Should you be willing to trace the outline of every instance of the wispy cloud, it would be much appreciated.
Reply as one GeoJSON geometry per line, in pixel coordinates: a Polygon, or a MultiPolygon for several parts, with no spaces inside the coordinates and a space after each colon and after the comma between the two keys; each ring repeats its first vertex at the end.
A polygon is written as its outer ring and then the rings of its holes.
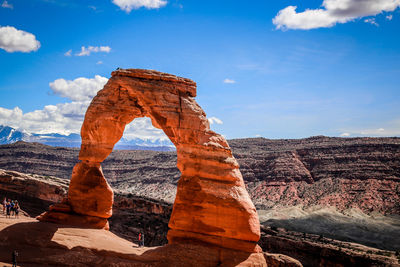
{"type": "Polygon", "coordinates": [[[99,65],[103,64],[103,61],[99,61],[95,64],[99,65]]]}
{"type": "Polygon", "coordinates": [[[375,128],[355,129],[346,129],[339,135],[344,137],[353,136],[360,136],[385,137],[400,136],[400,119],[398,120],[394,120],[387,122],[386,122],[384,127],[375,128]]]}
{"type": "Polygon", "coordinates": [[[380,128],[376,129],[370,129],[362,130],[361,129],[360,134],[365,135],[384,135],[385,133],[385,129],[383,128],[380,128]]]}
{"type": "Polygon", "coordinates": [[[215,124],[213,123],[218,124],[223,124],[223,121],[220,119],[216,117],[211,117],[209,118],[208,119],[208,120],[210,124],[215,124]]]}
{"type": "Polygon", "coordinates": [[[393,19],[393,15],[388,15],[387,14],[386,19],[390,21],[391,20],[393,19]]]}
{"type": "Polygon", "coordinates": [[[8,52],[28,52],[37,51],[40,47],[40,42],[36,38],[36,36],[31,33],[26,32],[15,28],[10,26],[6,26],[4,27],[0,26],[0,48],[8,52]]]}
{"type": "Polygon", "coordinates": [[[368,18],[370,19],[365,19],[364,22],[367,23],[371,24],[378,27],[380,25],[376,22],[375,18],[368,18]]]}
{"type": "Polygon", "coordinates": [[[78,56],[88,56],[92,53],[96,53],[101,52],[109,53],[111,50],[112,49],[108,46],[88,46],[87,48],[84,46],[82,46],[80,52],[75,55],[78,56]]]}
{"type": "Polygon", "coordinates": [[[374,16],[383,12],[384,11],[389,12],[393,11],[400,6],[400,0],[324,0],[322,4],[322,8],[316,9],[307,9],[302,12],[296,12],[297,6],[289,6],[279,11],[273,21],[277,29],[299,29],[306,30],[327,27],[331,27],[339,23],[345,23],[358,18],[369,16],[374,16]]]}
{"type": "Polygon", "coordinates": [[[149,9],[157,9],[162,7],[166,5],[168,1],[162,0],[113,0],[112,2],[116,5],[120,7],[120,8],[128,13],[132,11],[132,9],[138,9],[142,7],[149,9]]]}
{"type": "Polygon", "coordinates": [[[13,9],[13,5],[7,2],[9,1],[5,0],[4,0],[2,4],[1,5],[2,9],[3,8],[13,9]]]}
{"type": "Polygon", "coordinates": [[[232,79],[227,78],[223,80],[223,83],[229,84],[233,84],[237,82],[236,81],[232,79]]]}
{"type": "Polygon", "coordinates": [[[68,50],[68,51],[64,53],[64,56],[69,56],[67,57],[71,56],[72,52],[72,49],[68,50]]]}

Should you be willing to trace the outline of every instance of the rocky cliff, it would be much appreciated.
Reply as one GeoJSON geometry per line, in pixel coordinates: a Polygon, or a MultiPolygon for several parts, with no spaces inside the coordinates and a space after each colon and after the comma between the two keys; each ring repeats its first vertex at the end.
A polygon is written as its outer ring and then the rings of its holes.
{"type": "MultiPolygon", "coordinates": [[[[289,206],[300,205],[307,207],[316,205],[333,206],[341,210],[357,207],[368,213],[375,211],[385,214],[400,214],[400,138],[346,138],[312,137],[304,139],[293,139],[271,140],[262,138],[236,139],[228,141],[237,160],[248,190],[253,201],[258,209],[267,209],[279,206],[289,206]]],[[[175,197],[177,182],[181,174],[176,167],[176,154],[171,152],[115,150],[102,164],[105,176],[113,188],[126,191],[138,196],[150,197],[172,203],[175,197]]],[[[78,149],[54,147],[33,143],[18,142],[13,144],[0,146],[0,168],[43,175],[53,176],[70,179],[73,165],[77,162],[78,149]]]]}
{"type": "Polygon", "coordinates": [[[341,210],[353,207],[357,207],[366,212],[377,211],[383,213],[400,214],[400,138],[332,138],[320,136],[305,139],[291,140],[271,140],[259,138],[229,140],[235,156],[238,160],[252,198],[259,209],[270,208],[277,205],[290,206],[298,205],[309,206],[315,205],[334,206],[341,210]]]}

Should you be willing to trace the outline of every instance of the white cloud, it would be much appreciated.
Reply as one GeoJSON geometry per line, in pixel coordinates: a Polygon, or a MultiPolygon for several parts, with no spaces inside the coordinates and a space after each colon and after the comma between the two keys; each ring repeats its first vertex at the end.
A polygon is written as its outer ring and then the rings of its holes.
{"type": "Polygon", "coordinates": [[[58,79],[53,82],[50,82],[49,85],[51,89],[54,93],[59,95],[63,97],[67,97],[73,101],[88,101],[92,99],[101,88],[107,83],[108,79],[101,76],[97,75],[93,78],[85,78],[83,77],[72,80],[58,79]]]}
{"type": "MultiPolygon", "coordinates": [[[[46,134],[51,133],[57,133],[66,135],[72,133],[79,133],[87,108],[96,92],[101,89],[108,80],[105,78],[98,75],[91,79],[82,77],[71,81],[60,79],[50,83],[50,87],[53,92],[74,101],[67,103],[61,103],[54,105],[47,105],[42,109],[24,113],[18,106],[13,109],[8,109],[0,107],[0,125],[5,125],[32,133],[46,134]]],[[[169,145],[169,139],[162,130],[153,127],[149,118],[138,118],[126,126],[123,138],[129,141],[138,138],[150,141],[161,141],[169,145]]]]}
{"type": "Polygon", "coordinates": [[[95,53],[102,52],[109,53],[111,50],[112,49],[108,46],[88,46],[87,48],[83,46],[82,47],[80,52],[75,55],[78,56],[89,56],[92,52],[95,53]]]}
{"type": "Polygon", "coordinates": [[[68,51],[64,53],[64,56],[71,56],[72,52],[72,49],[68,50],[68,51]]]}
{"type": "Polygon", "coordinates": [[[40,43],[33,34],[20,30],[10,26],[3,26],[5,27],[0,26],[0,48],[8,52],[26,52],[37,51],[40,47],[40,43]]]}
{"type": "Polygon", "coordinates": [[[218,119],[220,118],[215,117],[211,117],[209,118],[208,119],[209,123],[212,124],[216,123],[217,124],[223,124],[222,120],[218,119]]]}
{"type": "Polygon", "coordinates": [[[391,20],[393,19],[393,15],[388,15],[387,14],[386,19],[390,21],[391,20]]]}
{"type": "Polygon", "coordinates": [[[342,136],[364,136],[381,137],[385,137],[400,136],[400,119],[396,119],[398,120],[394,120],[383,123],[385,124],[385,128],[381,127],[382,128],[352,129],[343,129],[342,134],[339,135],[342,136]]]}
{"type": "Polygon", "coordinates": [[[5,0],[4,0],[1,6],[2,8],[6,8],[13,9],[13,5],[7,2],[9,1],[5,0]]]}
{"type": "Polygon", "coordinates": [[[385,134],[385,129],[383,128],[380,128],[376,129],[369,129],[363,130],[359,133],[361,134],[364,135],[380,135],[385,134]]]}
{"type": "Polygon", "coordinates": [[[365,19],[364,22],[367,23],[374,25],[378,27],[380,25],[376,22],[375,18],[368,18],[370,19],[365,19]]]}
{"type": "MultiPolygon", "coordinates": [[[[43,109],[25,113],[18,107],[11,109],[7,109],[0,107],[0,125],[5,125],[32,133],[44,134],[55,133],[66,135],[73,133],[79,134],[84,118],[87,109],[91,101],[74,101],[76,102],[62,103],[54,105],[46,105],[43,109]]],[[[129,141],[138,138],[143,140],[156,141],[154,140],[163,141],[169,144],[169,139],[162,130],[153,127],[150,118],[138,118],[125,127],[123,138],[129,141]]]]}
{"type": "Polygon", "coordinates": [[[98,65],[103,64],[103,61],[98,61],[96,64],[98,65]]]}
{"type": "Polygon", "coordinates": [[[232,84],[236,83],[236,81],[232,79],[227,78],[225,79],[224,79],[223,83],[232,84]]]}
{"type": "Polygon", "coordinates": [[[302,12],[296,12],[297,6],[289,6],[279,11],[273,21],[277,29],[300,29],[305,30],[326,27],[331,27],[338,23],[345,23],[354,20],[354,19],[369,16],[374,16],[383,12],[384,11],[388,12],[393,11],[400,6],[400,0],[324,0],[322,4],[322,8],[314,9],[307,9],[302,12]]]}
{"type": "Polygon", "coordinates": [[[168,1],[162,0],[113,0],[112,2],[116,5],[120,7],[120,8],[128,13],[133,9],[138,9],[142,7],[144,7],[150,9],[157,9],[162,7],[166,5],[168,1]]]}
{"type": "Polygon", "coordinates": [[[57,133],[62,134],[79,133],[84,117],[86,110],[92,99],[109,79],[97,75],[91,79],[82,77],[73,80],[58,79],[48,84],[53,92],[63,97],[69,98],[73,102],[61,103],[54,105],[46,105],[43,109],[25,113],[18,107],[11,110],[0,107],[0,125],[7,125],[18,129],[22,129],[32,133],[57,133]]]}
{"type": "Polygon", "coordinates": [[[53,105],[47,105],[41,110],[36,110],[31,112],[25,113],[18,107],[11,109],[0,108],[0,125],[6,125],[15,128],[25,130],[32,133],[58,133],[63,134],[78,133],[80,129],[84,116],[84,114],[90,101],[85,102],[76,102],[53,105]]]}
{"type": "Polygon", "coordinates": [[[157,140],[161,140],[169,143],[169,139],[161,129],[158,129],[152,126],[151,119],[147,117],[142,117],[144,118],[138,118],[134,119],[134,121],[127,125],[126,125],[124,133],[123,138],[128,141],[139,138],[139,139],[146,140],[154,141],[157,140]]]}

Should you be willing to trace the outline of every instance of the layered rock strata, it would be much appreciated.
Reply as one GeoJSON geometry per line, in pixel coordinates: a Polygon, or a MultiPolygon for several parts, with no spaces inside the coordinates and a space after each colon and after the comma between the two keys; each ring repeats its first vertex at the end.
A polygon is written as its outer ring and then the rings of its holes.
{"type": "MultiPolygon", "coordinates": [[[[169,225],[168,239],[171,244],[195,240],[210,243],[223,247],[247,251],[260,251],[256,244],[260,236],[259,222],[256,210],[247,193],[238,164],[232,155],[229,145],[222,136],[210,130],[209,123],[204,112],[194,99],[196,95],[196,84],[191,80],[155,71],[132,69],[115,71],[105,86],[93,100],[86,113],[84,122],[81,130],[82,142],[79,158],[80,162],[74,167],[66,203],[74,213],[90,218],[94,217],[104,221],[112,215],[113,193],[103,175],[100,164],[112,151],[114,146],[122,136],[126,124],[139,117],[150,117],[153,125],[157,128],[162,129],[177,148],[177,166],[182,174],[178,184],[177,193],[169,225]]],[[[65,207],[61,206],[53,208],[53,212],[61,212],[65,207]]],[[[47,220],[50,216],[51,212],[42,216],[39,220],[47,220]]],[[[66,218],[59,218],[62,223],[66,218]]]]}
{"type": "MultiPolygon", "coordinates": [[[[302,139],[283,139],[273,140],[262,138],[255,138],[228,140],[234,156],[238,162],[248,191],[253,202],[258,210],[297,205],[311,207],[316,205],[333,206],[340,210],[357,207],[366,213],[377,212],[384,214],[400,214],[400,138],[337,138],[320,136],[302,139]]],[[[176,166],[176,152],[114,150],[102,164],[104,174],[113,189],[124,190],[139,196],[149,197],[173,203],[180,173],[176,166]]],[[[77,163],[79,150],[75,148],[52,147],[36,143],[17,142],[13,144],[0,146],[0,168],[69,179],[74,165],[77,163]]]]}

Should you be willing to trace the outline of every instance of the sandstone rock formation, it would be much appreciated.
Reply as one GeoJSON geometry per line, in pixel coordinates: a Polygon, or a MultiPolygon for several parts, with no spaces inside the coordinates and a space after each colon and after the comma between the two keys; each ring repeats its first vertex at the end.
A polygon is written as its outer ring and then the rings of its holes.
{"type": "MultiPolygon", "coordinates": [[[[39,217],[40,220],[55,221],[59,216],[60,222],[68,222],[71,216],[81,215],[86,223],[95,227],[108,228],[106,220],[112,213],[113,193],[104,177],[100,164],[112,151],[114,146],[122,136],[126,124],[139,117],[150,117],[154,126],[163,130],[176,147],[178,160],[177,165],[182,174],[178,184],[177,193],[169,225],[168,239],[170,244],[196,240],[213,244],[223,247],[251,252],[260,251],[256,244],[260,236],[259,220],[255,209],[246,190],[238,164],[232,155],[229,145],[222,136],[210,130],[209,123],[204,112],[194,99],[196,95],[196,84],[191,80],[155,71],[132,69],[114,71],[109,81],[93,100],[87,111],[81,131],[82,143],[79,155],[80,162],[74,167],[67,200],[64,204],[52,208],[50,212],[39,217]],[[69,216],[59,215],[63,212],[69,216]]],[[[75,224],[75,217],[70,221],[75,224]]]]}

